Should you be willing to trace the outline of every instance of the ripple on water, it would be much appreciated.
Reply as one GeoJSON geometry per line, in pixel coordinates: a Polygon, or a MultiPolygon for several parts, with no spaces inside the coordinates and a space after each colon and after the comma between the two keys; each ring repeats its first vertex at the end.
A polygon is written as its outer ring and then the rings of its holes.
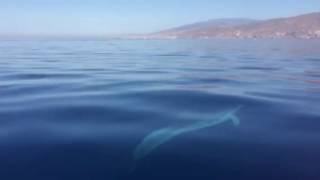
{"type": "Polygon", "coordinates": [[[320,148],[319,144],[320,130],[319,88],[318,77],[320,44],[314,41],[268,40],[226,40],[120,41],[56,41],[0,42],[0,179],[18,180],[23,179],[75,179],[79,180],[96,179],[137,179],[141,180],[174,179],[228,180],[232,179],[319,179],[320,148]],[[178,136],[157,149],[147,158],[142,161],[136,171],[130,175],[126,173],[131,166],[133,151],[143,138],[156,130],[168,127],[178,127],[212,118],[218,113],[231,109],[240,105],[244,107],[236,114],[240,120],[240,126],[234,127],[231,122],[178,136]]]}

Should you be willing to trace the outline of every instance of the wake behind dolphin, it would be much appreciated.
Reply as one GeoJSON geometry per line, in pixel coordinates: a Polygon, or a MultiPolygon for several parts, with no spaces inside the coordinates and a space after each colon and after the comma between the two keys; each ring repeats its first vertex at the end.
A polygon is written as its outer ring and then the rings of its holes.
{"type": "MultiPolygon", "coordinates": [[[[143,139],[143,141],[138,145],[134,151],[134,156],[135,165],[136,167],[137,162],[142,159],[148,155],[154,150],[161,145],[175,137],[182,134],[198,130],[211,127],[231,120],[235,126],[239,125],[240,124],[240,120],[238,118],[235,114],[242,108],[242,106],[238,106],[238,107],[217,114],[211,119],[206,120],[198,121],[192,124],[181,127],[170,127],[154,131],[143,139]]],[[[133,171],[135,167],[133,167],[132,171],[133,171]]]]}

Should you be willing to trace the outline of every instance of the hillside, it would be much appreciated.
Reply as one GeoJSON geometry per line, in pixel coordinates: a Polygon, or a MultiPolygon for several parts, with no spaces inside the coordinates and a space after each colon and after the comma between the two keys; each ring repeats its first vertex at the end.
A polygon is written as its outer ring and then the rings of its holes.
{"type": "Polygon", "coordinates": [[[306,38],[304,39],[320,38],[320,13],[313,13],[292,17],[263,20],[239,19],[224,19],[212,20],[183,26],[163,31],[150,35],[157,38],[306,38]]]}

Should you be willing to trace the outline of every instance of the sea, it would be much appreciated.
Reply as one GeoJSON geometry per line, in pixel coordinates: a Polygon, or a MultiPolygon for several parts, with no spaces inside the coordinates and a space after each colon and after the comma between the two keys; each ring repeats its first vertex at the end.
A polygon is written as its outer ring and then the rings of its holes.
{"type": "Polygon", "coordinates": [[[274,39],[244,39],[240,40],[224,39],[183,39],[179,40],[0,40],[0,180],[7,180],[320,180],[320,40],[274,39]]]}

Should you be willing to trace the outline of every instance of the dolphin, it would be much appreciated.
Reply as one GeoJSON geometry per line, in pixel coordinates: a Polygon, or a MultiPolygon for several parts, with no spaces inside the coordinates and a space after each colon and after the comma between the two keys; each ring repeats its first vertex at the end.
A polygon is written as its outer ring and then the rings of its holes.
{"type": "Polygon", "coordinates": [[[153,151],[161,145],[169,141],[175,137],[180,135],[186,133],[199,130],[217,125],[228,121],[232,121],[235,126],[238,126],[240,123],[240,121],[236,114],[242,107],[243,106],[239,106],[232,109],[222,112],[219,113],[215,115],[210,119],[195,122],[195,123],[183,126],[184,127],[169,127],[158,130],[155,131],[146,136],[139,145],[135,149],[133,154],[135,163],[134,162],[134,166],[131,170],[132,173],[136,167],[138,162],[147,156],[153,151]]]}

